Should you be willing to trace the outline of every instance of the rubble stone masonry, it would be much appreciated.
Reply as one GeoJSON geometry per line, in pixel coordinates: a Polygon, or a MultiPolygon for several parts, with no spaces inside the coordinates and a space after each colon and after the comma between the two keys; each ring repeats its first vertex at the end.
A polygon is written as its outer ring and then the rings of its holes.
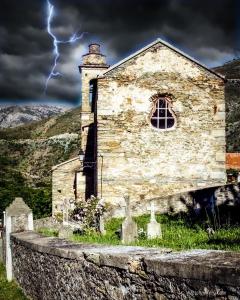
{"type": "Polygon", "coordinates": [[[204,299],[237,300],[240,296],[240,254],[231,252],[208,250],[194,250],[179,252],[173,252],[167,249],[148,248],[132,246],[124,246],[94,245],[79,243],[74,243],[61,239],[50,237],[43,237],[33,232],[12,233],[11,242],[13,261],[13,273],[16,281],[30,299],[39,300],[69,299],[76,300],[82,299],[93,300],[101,299],[108,300],[113,299],[126,300],[130,299],[143,300],[165,300],[170,299],[175,300],[204,299]]]}
{"type": "MultiPolygon", "coordinates": [[[[225,183],[225,113],[224,80],[206,69],[164,45],[157,43],[156,44],[103,74],[98,80],[98,99],[97,103],[98,133],[98,155],[103,155],[103,163],[99,158],[98,169],[98,186],[102,186],[102,197],[108,202],[117,207],[122,204],[124,194],[128,193],[133,202],[164,196],[186,191],[225,183]],[[155,128],[150,124],[151,97],[157,94],[169,94],[172,100],[172,107],[177,120],[176,125],[172,130],[162,131],[155,128]]],[[[147,208],[142,208],[144,214],[147,208]]],[[[119,209],[116,214],[122,214],[119,209]]]]}

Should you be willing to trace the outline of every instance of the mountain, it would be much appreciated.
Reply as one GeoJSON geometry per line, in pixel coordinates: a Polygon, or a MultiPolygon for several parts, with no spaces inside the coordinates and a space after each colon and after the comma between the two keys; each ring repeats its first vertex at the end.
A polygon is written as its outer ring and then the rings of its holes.
{"type": "Polygon", "coordinates": [[[225,76],[226,79],[240,79],[240,59],[234,59],[228,62],[227,62],[221,66],[213,68],[214,71],[219,73],[225,76]]]}
{"type": "Polygon", "coordinates": [[[80,120],[80,107],[65,112],[40,121],[31,123],[13,128],[4,128],[0,129],[0,212],[16,197],[22,197],[33,210],[35,217],[39,217],[46,216],[51,214],[51,168],[55,165],[74,157],[77,156],[79,149],[81,127],[80,120]]]}
{"type": "Polygon", "coordinates": [[[225,76],[227,80],[225,86],[225,91],[226,113],[226,132],[227,148],[227,152],[240,152],[240,138],[239,140],[240,134],[240,59],[235,59],[229,62],[228,62],[221,66],[214,68],[214,71],[218,72],[225,76]]]}
{"type": "Polygon", "coordinates": [[[27,105],[23,106],[17,105],[13,105],[11,106],[0,106],[0,128],[5,128],[14,127],[26,124],[35,121],[39,121],[50,117],[64,112],[68,109],[59,106],[41,105],[27,105]]]}

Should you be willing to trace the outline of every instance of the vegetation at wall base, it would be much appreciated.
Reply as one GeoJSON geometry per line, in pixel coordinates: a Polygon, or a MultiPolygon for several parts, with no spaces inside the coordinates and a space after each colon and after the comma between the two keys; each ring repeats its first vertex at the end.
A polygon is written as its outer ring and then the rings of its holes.
{"type": "MultiPolygon", "coordinates": [[[[150,220],[150,215],[145,215],[134,218],[138,225],[139,233],[139,238],[133,245],[148,247],[152,247],[169,248],[176,251],[194,249],[209,249],[231,251],[240,251],[240,225],[225,225],[217,229],[210,237],[205,229],[205,224],[190,224],[186,218],[182,218],[165,215],[157,215],[156,218],[161,225],[163,235],[163,239],[155,238],[157,239],[147,240],[146,233],[147,224],[150,220]]],[[[121,218],[113,218],[106,223],[106,235],[102,235],[91,228],[87,229],[84,234],[75,233],[71,241],[93,244],[121,245],[120,234],[120,229],[123,219],[121,218]]],[[[39,232],[47,236],[56,236],[56,231],[54,230],[45,228],[39,232]]]]}
{"type": "MultiPolygon", "coordinates": [[[[156,217],[157,221],[161,223],[163,237],[162,239],[156,238],[157,239],[147,240],[146,233],[147,224],[150,220],[150,215],[144,215],[135,218],[141,235],[138,240],[134,245],[148,247],[156,247],[169,248],[173,250],[206,249],[210,249],[230,251],[240,251],[240,226],[231,226],[218,229],[214,234],[209,237],[207,232],[201,225],[197,224],[193,225],[188,223],[187,219],[183,218],[175,218],[165,215],[157,215],[156,217]]],[[[116,232],[118,233],[123,219],[112,219],[106,223],[106,228],[107,234],[103,236],[99,233],[92,231],[90,231],[83,235],[75,235],[73,238],[74,241],[89,243],[97,243],[115,245],[121,244],[120,238],[116,232]]]]}
{"type": "Polygon", "coordinates": [[[4,267],[2,263],[0,263],[0,300],[28,300],[28,299],[14,281],[12,282],[8,282],[6,278],[5,268],[4,267]]]}

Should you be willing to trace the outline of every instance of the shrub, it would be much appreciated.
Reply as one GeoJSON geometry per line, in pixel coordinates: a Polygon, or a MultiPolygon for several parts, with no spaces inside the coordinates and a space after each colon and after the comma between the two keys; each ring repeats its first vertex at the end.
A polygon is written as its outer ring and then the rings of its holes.
{"type": "Polygon", "coordinates": [[[85,201],[75,203],[75,207],[70,216],[73,220],[80,222],[83,226],[83,230],[85,231],[91,228],[96,228],[94,229],[99,230],[99,221],[101,214],[102,216],[105,210],[104,206],[99,198],[92,196],[91,197],[84,202],[85,201]]]}

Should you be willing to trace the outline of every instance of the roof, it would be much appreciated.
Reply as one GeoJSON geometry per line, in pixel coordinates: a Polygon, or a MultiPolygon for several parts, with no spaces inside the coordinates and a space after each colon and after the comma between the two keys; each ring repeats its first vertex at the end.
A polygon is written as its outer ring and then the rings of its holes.
{"type": "Polygon", "coordinates": [[[32,211],[26,204],[21,197],[17,197],[10,205],[10,206],[6,208],[6,214],[9,216],[18,216],[23,214],[27,214],[31,212],[32,211]]]}
{"type": "Polygon", "coordinates": [[[226,168],[229,169],[236,169],[240,170],[240,153],[226,153],[226,168]]]}
{"type": "Polygon", "coordinates": [[[57,169],[57,168],[61,166],[69,163],[76,160],[79,160],[79,156],[76,157],[71,159],[63,162],[57,165],[53,166],[51,170],[53,171],[57,169]]]}
{"type": "Polygon", "coordinates": [[[137,51],[130,55],[124,59],[113,65],[109,68],[101,75],[103,76],[109,72],[123,64],[134,57],[150,48],[158,43],[160,43],[172,50],[188,59],[206,70],[213,74],[221,79],[225,80],[224,76],[216,72],[209,68],[205,65],[177,48],[165,41],[160,38],[157,38],[156,40],[137,51]]]}

